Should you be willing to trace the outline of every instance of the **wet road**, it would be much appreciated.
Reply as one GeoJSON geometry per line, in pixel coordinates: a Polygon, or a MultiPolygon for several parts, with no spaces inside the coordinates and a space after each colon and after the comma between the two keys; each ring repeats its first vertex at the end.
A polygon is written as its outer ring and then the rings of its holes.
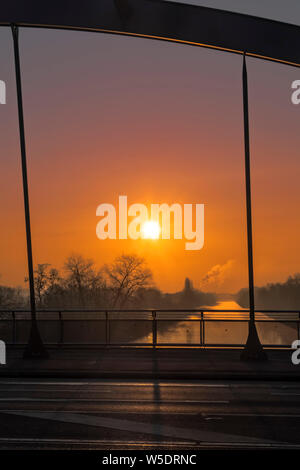
{"type": "Polygon", "coordinates": [[[0,449],[35,449],[132,449],[161,448],[165,449],[210,448],[283,448],[300,447],[300,384],[293,382],[181,381],[138,381],[40,379],[0,379],[0,449]]]}

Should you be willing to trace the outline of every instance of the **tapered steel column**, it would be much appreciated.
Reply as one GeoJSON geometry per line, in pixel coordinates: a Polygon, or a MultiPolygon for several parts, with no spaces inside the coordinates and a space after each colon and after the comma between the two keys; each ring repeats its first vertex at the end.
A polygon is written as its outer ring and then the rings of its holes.
{"type": "Polygon", "coordinates": [[[248,270],[249,292],[249,307],[250,311],[248,337],[245,347],[241,355],[241,360],[266,360],[267,356],[261,345],[257,332],[255,321],[255,310],[254,287],[253,253],[252,220],[251,195],[251,184],[250,151],[249,126],[248,92],[248,84],[246,60],[245,53],[243,59],[243,69],[242,73],[243,83],[243,108],[244,130],[245,163],[246,202],[247,218],[247,235],[248,257],[248,270]]]}
{"type": "Polygon", "coordinates": [[[28,186],[27,170],[25,137],[22,93],[20,64],[18,28],[16,25],[11,25],[12,30],[14,49],[15,68],[17,95],[18,113],[21,155],[23,184],[24,204],[27,248],[28,272],[30,295],[31,323],[29,340],[23,356],[25,358],[47,358],[48,354],[42,342],[38,328],[36,314],[35,292],[34,285],[33,261],[32,252],[30,217],[28,186]]]}

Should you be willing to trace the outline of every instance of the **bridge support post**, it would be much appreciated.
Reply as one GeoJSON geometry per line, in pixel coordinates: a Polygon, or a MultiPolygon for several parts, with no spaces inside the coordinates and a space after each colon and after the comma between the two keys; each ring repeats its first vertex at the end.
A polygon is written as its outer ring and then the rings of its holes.
{"type": "Polygon", "coordinates": [[[13,38],[14,50],[15,68],[17,96],[19,127],[22,170],[23,186],[24,201],[25,219],[26,231],[27,251],[28,271],[30,295],[31,319],[31,326],[29,340],[23,356],[24,359],[44,359],[48,357],[48,353],[44,346],[39,332],[36,315],[35,293],[34,284],[32,251],[29,199],[28,188],[26,153],[25,137],[22,93],[20,64],[19,47],[18,26],[14,25],[11,25],[13,38]]]}
{"type": "Polygon", "coordinates": [[[253,254],[252,220],[251,195],[251,180],[250,175],[251,171],[250,164],[250,150],[249,127],[248,91],[248,84],[246,60],[245,53],[243,59],[243,70],[242,74],[243,82],[243,106],[244,128],[245,165],[246,198],[247,220],[247,235],[248,257],[248,269],[249,291],[249,306],[250,310],[249,319],[248,338],[244,349],[241,354],[240,358],[245,361],[254,360],[262,361],[267,359],[267,355],[262,346],[259,339],[255,323],[254,283],[253,254]]]}

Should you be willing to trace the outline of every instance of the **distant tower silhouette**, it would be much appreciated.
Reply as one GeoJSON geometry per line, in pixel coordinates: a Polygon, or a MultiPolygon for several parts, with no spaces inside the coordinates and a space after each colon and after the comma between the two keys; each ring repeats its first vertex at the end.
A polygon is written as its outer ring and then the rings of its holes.
{"type": "Polygon", "coordinates": [[[188,278],[186,278],[185,281],[184,291],[188,291],[188,292],[192,290],[193,290],[193,285],[192,281],[188,278]]]}

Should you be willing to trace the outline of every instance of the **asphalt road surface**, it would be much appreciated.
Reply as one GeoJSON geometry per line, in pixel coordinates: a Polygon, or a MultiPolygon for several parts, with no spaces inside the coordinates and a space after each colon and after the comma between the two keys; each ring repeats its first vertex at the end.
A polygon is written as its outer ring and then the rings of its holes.
{"type": "Polygon", "coordinates": [[[4,379],[0,380],[0,449],[149,449],[250,448],[300,448],[300,384],[293,382],[182,381],[139,381],[40,379],[4,379]]]}

